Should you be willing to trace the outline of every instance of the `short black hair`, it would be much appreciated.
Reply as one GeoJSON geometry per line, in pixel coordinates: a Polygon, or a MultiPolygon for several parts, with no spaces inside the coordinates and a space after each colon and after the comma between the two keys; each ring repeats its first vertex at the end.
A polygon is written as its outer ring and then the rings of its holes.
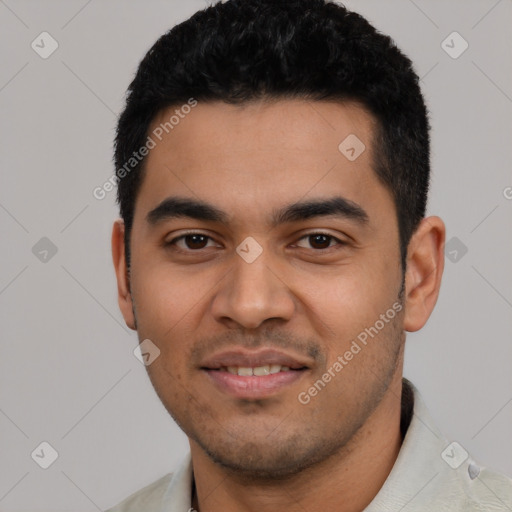
{"type": "Polygon", "coordinates": [[[400,239],[401,264],[404,272],[408,242],[425,214],[430,177],[429,120],[418,77],[409,58],[400,51],[390,37],[379,32],[362,16],[328,0],[230,0],[207,7],[162,35],[144,57],[128,90],[125,109],[119,118],[115,143],[115,162],[118,179],[118,201],[125,226],[126,255],[129,267],[129,248],[135,201],[143,179],[145,158],[135,161],[132,170],[126,173],[126,162],[146,143],[150,125],[159,112],[170,106],[187,104],[191,98],[200,102],[220,101],[236,104],[262,99],[292,99],[354,101],[365,107],[377,121],[372,145],[374,172],[392,194],[395,203],[400,239]]]}

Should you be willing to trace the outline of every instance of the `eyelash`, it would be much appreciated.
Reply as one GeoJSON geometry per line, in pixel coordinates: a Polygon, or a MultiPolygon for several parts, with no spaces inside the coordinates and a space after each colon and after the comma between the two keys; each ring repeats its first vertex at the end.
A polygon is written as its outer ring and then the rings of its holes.
{"type": "MultiPolygon", "coordinates": [[[[347,245],[347,243],[334,236],[324,232],[318,231],[320,232],[314,232],[308,233],[299,238],[299,241],[309,237],[318,236],[324,236],[330,239],[330,241],[335,241],[336,245],[321,249],[312,248],[313,252],[319,253],[326,252],[338,246],[343,246],[347,245]]],[[[165,247],[177,246],[176,245],[177,242],[187,237],[196,235],[204,237],[209,240],[213,240],[213,238],[209,236],[199,232],[191,231],[192,232],[187,232],[165,243],[165,247]]],[[[197,253],[201,252],[205,248],[197,249],[184,249],[178,248],[177,251],[184,253],[197,253]]]]}

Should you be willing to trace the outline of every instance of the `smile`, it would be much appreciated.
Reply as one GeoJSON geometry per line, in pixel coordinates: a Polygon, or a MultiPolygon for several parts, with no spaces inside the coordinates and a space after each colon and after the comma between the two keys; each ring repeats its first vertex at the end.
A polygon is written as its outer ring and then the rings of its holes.
{"type": "Polygon", "coordinates": [[[287,366],[276,364],[266,365],[254,367],[233,366],[223,367],[218,370],[221,371],[226,371],[233,375],[246,376],[264,376],[277,373],[286,371],[290,371],[290,368],[287,366]]]}
{"type": "Polygon", "coordinates": [[[202,369],[206,374],[210,381],[214,384],[215,388],[223,393],[239,399],[252,399],[254,400],[268,398],[283,391],[300,380],[308,370],[307,368],[295,369],[280,365],[264,365],[256,367],[225,367],[217,369],[202,369]]]}

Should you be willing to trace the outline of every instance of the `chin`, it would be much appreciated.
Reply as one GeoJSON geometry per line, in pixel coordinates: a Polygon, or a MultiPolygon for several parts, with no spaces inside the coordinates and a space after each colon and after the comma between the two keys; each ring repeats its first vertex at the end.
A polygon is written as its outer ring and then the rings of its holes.
{"type": "Polygon", "coordinates": [[[254,438],[249,442],[244,442],[240,439],[236,442],[231,438],[222,443],[205,443],[200,440],[195,440],[212,461],[240,478],[250,480],[271,481],[287,479],[301,473],[308,468],[332,456],[338,447],[333,446],[322,440],[313,441],[309,438],[309,446],[304,441],[308,439],[304,435],[286,438],[273,436],[271,439],[266,433],[260,442],[254,442],[254,438]]]}

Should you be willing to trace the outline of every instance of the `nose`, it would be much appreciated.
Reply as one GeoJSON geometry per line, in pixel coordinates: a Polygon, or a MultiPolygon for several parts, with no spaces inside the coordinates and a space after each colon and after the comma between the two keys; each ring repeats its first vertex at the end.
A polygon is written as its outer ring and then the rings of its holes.
{"type": "Polygon", "coordinates": [[[220,288],[214,298],[212,304],[212,314],[217,321],[233,326],[255,329],[269,319],[291,320],[296,307],[293,294],[286,282],[286,277],[276,262],[272,262],[268,252],[264,250],[256,260],[249,263],[235,253],[232,270],[222,279],[220,288]]]}

